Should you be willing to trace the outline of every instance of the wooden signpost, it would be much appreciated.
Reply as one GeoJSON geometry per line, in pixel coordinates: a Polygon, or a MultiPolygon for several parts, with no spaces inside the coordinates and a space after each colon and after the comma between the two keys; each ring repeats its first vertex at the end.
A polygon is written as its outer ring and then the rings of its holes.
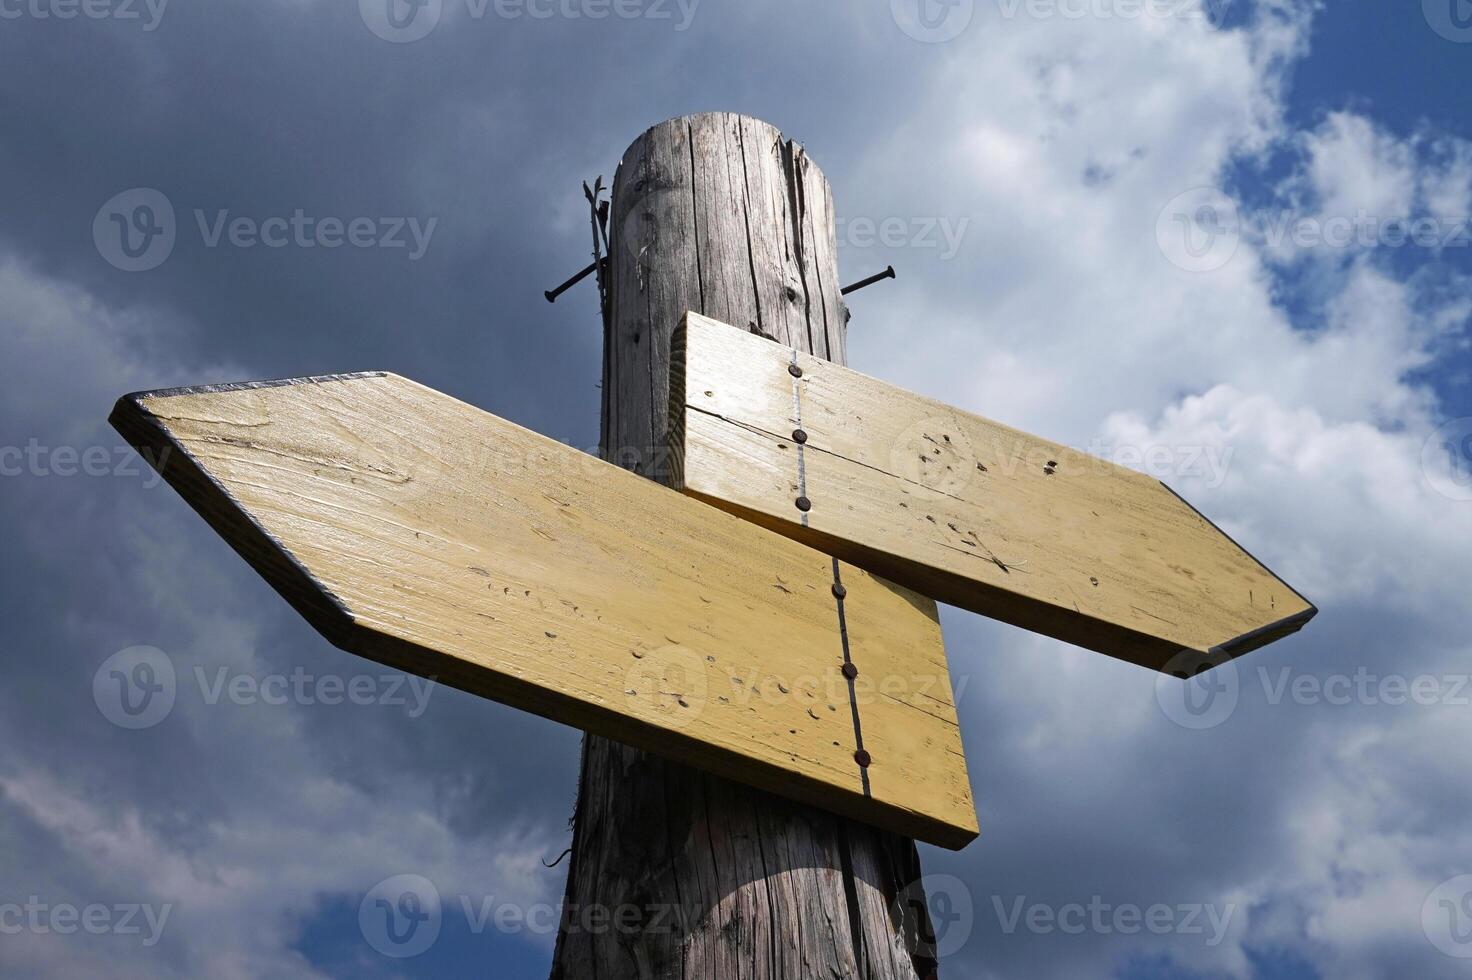
{"type": "Polygon", "coordinates": [[[934,599],[942,600],[1156,669],[1172,670],[1181,652],[1219,661],[1300,629],[1314,608],[1158,482],[843,369],[847,315],[837,280],[833,208],[826,180],[800,147],[757,119],[711,112],[653,127],[624,153],[607,211],[590,188],[602,309],[605,329],[602,452],[619,469],[390,373],[152,391],[122,398],[111,419],[215,529],[332,643],[351,651],[587,730],[564,908],[645,911],[637,929],[560,931],[552,980],[643,980],[650,977],[924,980],[937,969],[914,838],[959,849],[978,833],[934,599]]]}
{"type": "Polygon", "coordinates": [[[671,372],[671,445],[676,488],[940,600],[1156,670],[1222,662],[1297,631],[1316,613],[1315,608],[1158,480],[937,402],[690,312],[675,332],[671,372]]]}
{"type": "Polygon", "coordinates": [[[977,836],[977,828],[934,601],[401,377],[367,374],[138,393],[120,400],[111,421],[147,458],[166,460],[161,473],[207,521],[330,641],[348,651],[931,843],[958,849],[977,836]]]}

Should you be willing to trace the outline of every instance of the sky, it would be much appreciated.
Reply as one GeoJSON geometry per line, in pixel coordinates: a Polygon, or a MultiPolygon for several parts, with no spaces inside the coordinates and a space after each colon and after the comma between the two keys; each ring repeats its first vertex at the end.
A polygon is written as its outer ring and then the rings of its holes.
{"type": "Polygon", "coordinates": [[[376,369],[394,371],[580,448],[597,445],[601,332],[588,283],[550,307],[541,295],[588,260],[582,180],[611,174],[625,145],[663,118],[719,108],[762,117],[804,144],[833,184],[844,281],[894,265],[899,277],[850,297],[849,361],[857,370],[1163,478],[1320,607],[1308,628],[1202,680],[1190,705],[1149,671],[949,608],[941,615],[983,836],[959,854],[921,847],[929,891],[946,903],[942,976],[1008,980],[1277,980],[1465,977],[1472,966],[1472,793],[1463,750],[1472,731],[1472,561],[1472,4],[1458,0],[916,0],[843,4],[810,0],[361,0],[0,0],[0,606],[7,680],[0,687],[0,975],[8,977],[545,977],[555,937],[544,913],[561,897],[574,796],[579,733],[448,689],[423,686],[331,647],[283,604],[104,424],[120,393],[159,387],[376,369]],[[438,932],[412,957],[374,922],[375,901],[430,884],[438,932]],[[333,249],[316,244],[324,220],[362,231],[333,249]],[[168,694],[132,698],[134,681],[168,694]]]}

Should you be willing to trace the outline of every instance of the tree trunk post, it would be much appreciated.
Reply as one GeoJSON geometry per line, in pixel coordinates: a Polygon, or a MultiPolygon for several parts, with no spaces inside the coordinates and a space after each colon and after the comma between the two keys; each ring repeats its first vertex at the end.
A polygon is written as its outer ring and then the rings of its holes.
{"type": "MultiPolygon", "coordinates": [[[[798,980],[840,978],[927,980],[937,965],[928,955],[929,918],[916,886],[921,874],[915,843],[598,737],[585,737],[569,876],[551,980],[798,980]]],[[[673,119],[648,130],[626,150],[614,179],[605,335],[601,449],[605,458],[653,479],[667,480],[668,370],[672,329],[688,309],[843,364],[847,311],[840,297],[832,200],[828,182],[802,149],[767,123],[735,114],[709,113],[673,119]]]]}

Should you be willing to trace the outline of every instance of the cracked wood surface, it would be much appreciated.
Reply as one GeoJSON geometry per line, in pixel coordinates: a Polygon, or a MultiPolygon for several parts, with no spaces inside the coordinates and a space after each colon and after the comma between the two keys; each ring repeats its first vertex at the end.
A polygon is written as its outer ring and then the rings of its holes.
{"type": "Polygon", "coordinates": [[[1158,480],[934,401],[829,362],[780,347],[722,322],[691,312],[676,333],[672,368],[671,463],[677,488],[940,600],[1157,670],[1188,671],[1236,656],[1297,631],[1316,612],[1308,602],[1158,480]],[[793,505],[800,493],[812,503],[805,513],[793,505]]]}
{"type": "Polygon", "coordinates": [[[853,568],[844,569],[849,642],[855,661],[884,683],[856,698],[874,761],[866,784],[857,765],[842,647],[834,635],[833,559],[408,380],[384,374],[141,394],[119,402],[117,427],[142,447],[171,449],[163,475],[336,644],[349,651],[762,787],[948,846],[960,846],[976,834],[934,603],[853,568]]]}
{"type": "MultiPolygon", "coordinates": [[[[799,805],[592,735],[585,744],[565,907],[654,907],[675,913],[659,927],[633,931],[562,929],[555,954],[552,980],[678,978],[706,980],[923,980],[936,974],[922,889],[920,861],[912,840],[799,805]]],[[[734,114],[712,113],[673,119],[650,129],[625,151],[615,179],[612,202],[611,307],[605,334],[602,444],[605,457],[654,480],[667,480],[666,439],[671,334],[686,309],[699,310],[831,360],[843,362],[846,311],[840,301],[832,203],[827,181],[803,150],[766,123],[734,114]]]]}

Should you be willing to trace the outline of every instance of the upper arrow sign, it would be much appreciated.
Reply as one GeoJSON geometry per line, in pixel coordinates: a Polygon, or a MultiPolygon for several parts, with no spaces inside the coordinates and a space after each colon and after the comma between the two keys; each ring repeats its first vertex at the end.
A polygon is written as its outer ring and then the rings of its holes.
{"type": "Polygon", "coordinates": [[[329,640],[349,651],[932,843],[959,848],[976,836],[977,828],[934,602],[811,549],[398,376],[362,375],[150,392],[120,399],[111,421],[128,440],[162,462],[162,473],[201,515],[329,640]]]}
{"type": "Polygon", "coordinates": [[[940,600],[1157,670],[1189,675],[1299,630],[1316,609],[1160,481],[917,395],[691,312],[674,335],[671,372],[671,439],[677,488],[940,600]]]}

